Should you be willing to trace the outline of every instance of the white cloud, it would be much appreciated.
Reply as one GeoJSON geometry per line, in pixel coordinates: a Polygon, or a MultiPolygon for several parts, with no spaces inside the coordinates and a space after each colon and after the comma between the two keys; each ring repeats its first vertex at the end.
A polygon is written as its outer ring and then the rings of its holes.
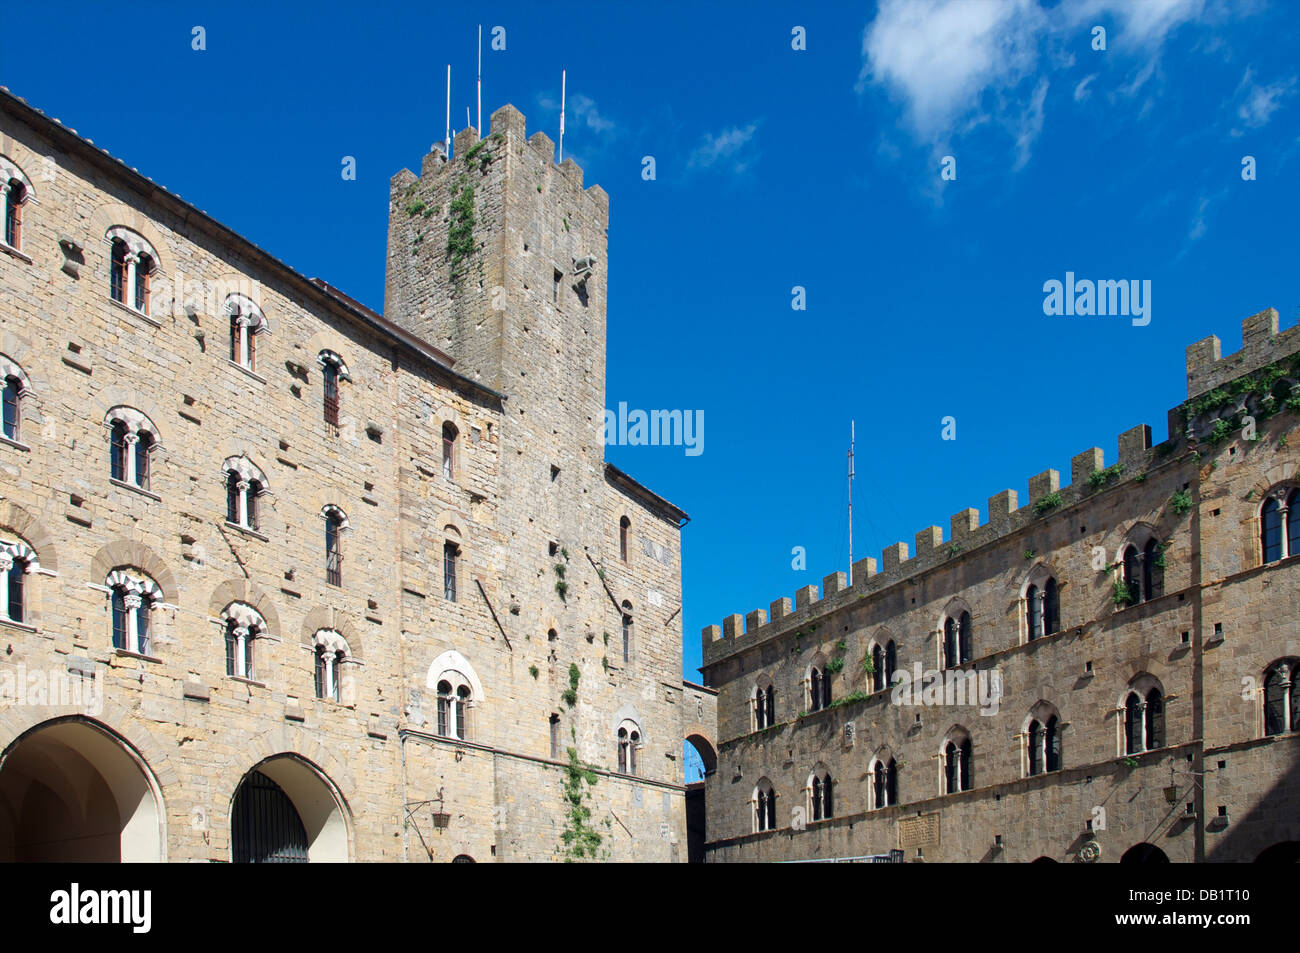
{"type": "MultiPolygon", "coordinates": [[[[1284,99],[1292,93],[1296,85],[1296,77],[1266,85],[1261,85],[1253,81],[1253,69],[1248,68],[1237,91],[1237,96],[1242,100],[1237,110],[1237,118],[1248,129],[1258,129],[1266,125],[1274,114],[1281,106],[1284,99]]],[[[1240,130],[1234,129],[1232,134],[1238,136],[1243,134],[1240,130]]]]}
{"type": "MultiPolygon", "coordinates": [[[[1206,14],[1206,0],[1064,0],[1048,9],[1042,0],[881,0],[876,17],[864,30],[858,92],[872,85],[882,88],[901,104],[905,123],[916,138],[937,148],[991,118],[1012,133],[1018,168],[1025,164],[1046,120],[1046,71],[1067,68],[1074,62],[1069,51],[1089,43],[1088,26],[1108,26],[1107,51],[1090,55],[1120,56],[1140,61],[1135,73],[1119,91],[1133,97],[1157,74],[1161,46],[1173,30],[1206,14]],[[1026,84],[1037,75],[1032,91],[1026,84]]],[[[1095,73],[1078,82],[1073,93],[1076,103],[1088,99],[1095,73]]]]}
{"type": "Polygon", "coordinates": [[[693,169],[706,169],[721,165],[728,165],[734,174],[742,174],[756,161],[755,137],[758,129],[758,121],[742,126],[735,126],[725,129],[717,135],[707,132],[689,156],[687,167],[693,169]]]}

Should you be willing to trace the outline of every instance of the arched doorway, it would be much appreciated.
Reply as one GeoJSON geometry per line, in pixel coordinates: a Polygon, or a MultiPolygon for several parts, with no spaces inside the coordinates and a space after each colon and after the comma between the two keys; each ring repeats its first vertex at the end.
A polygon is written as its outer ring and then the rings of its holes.
{"type": "Polygon", "coordinates": [[[295,755],[277,755],[258,764],[241,780],[231,804],[231,855],[234,862],[274,863],[345,862],[349,860],[349,834],[346,808],[334,785],[313,765],[295,755]]]}
{"type": "Polygon", "coordinates": [[[1300,842],[1294,841],[1288,841],[1275,844],[1267,848],[1257,856],[1255,863],[1295,863],[1300,862],[1300,842]]]}
{"type": "Polygon", "coordinates": [[[294,805],[278,784],[259,771],[253,770],[245,777],[236,793],[232,810],[232,854],[234,863],[308,863],[308,843],[305,829],[294,805]]]}
{"type": "Polygon", "coordinates": [[[1120,863],[1170,863],[1169,858],[1161,849],[1148,843],[1139,843],[1127,850],[1120,859],[1120,863]]]}
{"type": "Polygon", "coordinates": [[[165,860],[165,816],[158,784],[140,755],[123,739],[104,726],[82,718],[68,718],[37,725],[13,742],[0,760],[0,862],[157,862],[165,860]]]}
{"type": "Polygon", "coordinates": [[[1041,856],[1030,862],[1033,864],[1052,864],[1059,862],[1053,858],[1045,856],[1041,856]]]}
{"type": "Polygon", "coordinates": [[[476,863],[473,857],[465,854],[460,854],[453,858],[452,863],[461,863],[472,864],[476,863]]]}

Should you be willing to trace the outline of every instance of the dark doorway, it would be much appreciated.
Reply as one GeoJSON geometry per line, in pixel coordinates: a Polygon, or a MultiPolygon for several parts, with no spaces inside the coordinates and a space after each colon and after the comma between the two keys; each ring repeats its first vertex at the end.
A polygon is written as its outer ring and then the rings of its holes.
{"type": "Polygon", "coordinates": [[[232,848],[234,863],[308,863],[308,842],[305,828],[293,803],[277,783],[259,771],[253,770],[245,777],[236,794],[232,814],[232,848]]]}

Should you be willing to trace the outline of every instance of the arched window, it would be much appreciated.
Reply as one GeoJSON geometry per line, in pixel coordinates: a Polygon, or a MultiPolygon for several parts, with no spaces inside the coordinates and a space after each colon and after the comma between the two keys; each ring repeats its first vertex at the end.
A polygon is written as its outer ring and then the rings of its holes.
{"type": "Polygon", "coordinates": [[[1031,573],[1023,594],[1026,641],[1030,641],[1060,631],[1060,615],[1059,590],[1057,580],[1041,565],[1031,573]]]}
{"type": "Polygon", "coordinates": [[[637,751],[641,744],[641,734],[639,726],[631,720],[624,720],[618,729],[617,735],[618,749],[618,773],[637,775],[637,751]]]}
{"type": "Polygon", "coordinates": [[[766,778],[761,778],[755,788],[752,796],[754,811],[754,829],[755,833],[776,830],[776,794],[770,781],[766,778]]]}
{"type": "Polygon", "coordinates": [[[26,576],[40,567],[35,552],[22,540],[8,541],[0,537],[0,610],[10,622],[26,624],[28,616],[26,576]]]}
{"type": "Polygon", "coordinates": [[[951,668],[972,661],[972,625],[970,612],[963,609],[956,615],[948,614],[943,621],[943,648],[942,668],[951,668]]]}
{"type": "Polygon", "coordinates": [[[1300,659],[1287,659],[1273,664],[1264,675],[1264,733],[1269,736],[1282,734],[1300,730],[1300,659]]]}
{"type": "Polygon", "coordinates": [[[152,644],[151,610],[162,601],[162,592],[156,582],[142,571],[128,567],[113,570],[106,579],[105,584],[109,591],[112,622],[112,642],[115,649],[148,657],[152,644]]]}
{"type": "Polygon", "coordinates": [[[871,651],[872,667],[872,690],[877,692],[885,689],[888,684],[885,671],[884,648],[878,644],[873,646],[871,651]]]}
{"type": "Polygon", "coordinates": [[[1046,772],[1057,771],[1062,767],[1061,744],[1061,729],[1059,716],[1054,707],[1046,702],[1040,702],[1031,709],[1030,718],[1025,730],[1027,775],[1033,776],[1046,772]]]}
{"type": "Polygon", "coordinates": [[[18,171],[5,162],[0,162],[0,203],[3,207],[3,243],[12,248],[20,251],[22,244],[22,215],[28,192],[27,188],[23,181],[14,174],[18,171]]]}
{"type": "Polygon", "coordinates": [[[337,436],[340,419],[341,398],[340,381],[351,380],[346,365],[338,354],[325,349],[318,356],[318,363],[322,369],[323,393],[323,418],[330,435],[337,436]]]}
{"type": "Polygon", "coordinates": [[[1274,489],[1267,495],[1260,512],[1263,559],[1265,563],[1277,561],[1300,553],[1300,488],[1285,486],[1274,489]]]}
{"type": "Polygon", "coordinates": [[[260,613],[251,606],[239,602],[228,605],[221,615],[224,625],[226,672],[227,676],[256,680],[254,661],[254,641],[266,635],[266,624],[260,613]]]}
{"type": "Polygon", "coordinates": [[[110,296],[116,301],[146,316],[150,315],[150,283],[152,274],[157,268],[158,257],[152,246],[139,234],[119,225],[108,230],[105,236],[110,245],[110,296]]]}
{"type": "Polygon", "coordinates": [[[267,482],[264,473],[244,456],[227,458],[223,464],[226,487],[227,509],[226,521],[230,524],[254,531],[258,530],[258,498],[267,490],[267,482]]]}
{"type": "Polygon", "coordinates": [[[818,766],[809,777],[808,785],[809,805],[809,816],[814,821],[826,820],[834,817],[833,804],[833,781],[825,766],[818,766]]]}
{"type": "Polygon", "coordinates": [[[442,469],[443,477],[448,480],[454,480],[456,469],[456,443],[458,435],[457,428],[448,420],[442,427],[442,469]]]}
{"type": "Polygon", "coordinates": [[[625,515],[620,519],[619,530],[619,544],[620,558],[622,562],[627,563],[629,554],[628,547],[628,539],[630,527],[630,520],[625,515]]]}
{"type": "Polygon", "coordinates": [[[267,322],[261,310],[249,299],[242,295],[230,295],[226,302],[226,310],[229,318],[230,330],[229,360],[249,371],[256,372],[256,350],[257,338],[267,329],[267,322]]]}
{"type": "Polygon", "coordinates": [[[444,541],[443,554],[444,599],[450,602],[456,602],[458,597],[457,581],[458,577],[458,562],[461,552],[460,547],[454,540],[448,539],[444,541]]]}
{"type": "Polygon", "coordinates": [[[895,758],[889,757],[887,761],[878,756],[869,772],[871,787],[871,809],[878,809],[898,804],[897,779],[897,764],[895,758]]]}
{"type": "Polygon", "coordinates": [[[819,711],[829,707],[832,699],[831,690],[831,675],[822,656],[818,655],[814,660],[807,673],[806,680],[808,695],[808,711],[813,712],[819,711]]]}
{"type": "MultiPolygon", "coordinates": [[[[0,353],[0,378],[3,384],[3,395],[0,433],[5,438],[16,443],[21,442],[22,420],[22,401],[30,393],[30,385],[26,374],[18,364],[0,353]]],[[[4,170],[0,168],[0,175],[4,170]]]]}
{"type": "Polygon", "coordinates": [[[345,664],[351,657],[347,643],[341,634],[333,630],[324,629],[317,632],[314,637],[315,675],[315,691],[318,698],[342,703],[344,699],[345,664]]]}
{"type": "Polygon", "coordinates": [[[945,782],[944,793],[949,794],[972,790],[972,744],[969,734],[964,729],[956,728],[951,732],[943,750],[945,771],[944,776],[945,782]]]}
{"type": "Polygon", "coordinates": [[[630,662],[634,635],[632,609],[631,603],[625,600],[622,604],[621,630],[622,650],[622,657],[625,664],[630,662]]]}
{"type": "Polygon", "coordinates": [[[897,649],[895,641],[891,639],[885,646],[884,657],[884,666],[886,686],[891,685],[898,666],[897,649]]]}
{"type": "Polygon", "coordinates": [[[754,730],[762,730],[775,726],[774,707],[774,686],[769,681],[765,687],[761,685],[755,687],[752,699],[754,730]]]}
{"type": "Polygon", "coordinates": [[[1164,697],[1160,686],[1149,676],[1144,676],[1133,683],[1123,702],[1124,720],[1124,753],[1130,755],[1163,747],[1165,743],[1164,697]]]}
{"type": "Polygon", "coordinates": [[[1131,606],[1141,603],[1143,599],[1141,557],[1137,547],[1130,545],[1124,549],[1122,560],[1123,581],[1128,594],[1125,606],[1131,606]]]}
{"type": "MultiPolygon", "coordinates": [[[[482,686],[467,659],[454,652],[447,652],[434,661],[427,684],[431,687],[436,685],[437,703],[436,733],[442,737],[464,741],[469,739],[473,726],[473,710],[482,700],[482,686]]],[[[553,739],[558,746],[559,739],[558,730],[559,721],[557,716],[553,723],[553,739]]]]}
{"type": "Polygon", "coordinates": [[[341,566],[343,558],[342,545],[343,532],[349,525],[345,514],[338,506],[326,505],[321,514],[325,522],[325,570],[327,583],[336,586],[341,586],[341,566]]]}
{"type": "Polygon", "coordinates": [[[130,485],[146,491],[150,490],[151,462],[152,454],[160,443],[158,431],[147,417],[139,411],[123,406],[111,408],[104,422],[110,433],[110,478],[120,483],[130,485]]]}

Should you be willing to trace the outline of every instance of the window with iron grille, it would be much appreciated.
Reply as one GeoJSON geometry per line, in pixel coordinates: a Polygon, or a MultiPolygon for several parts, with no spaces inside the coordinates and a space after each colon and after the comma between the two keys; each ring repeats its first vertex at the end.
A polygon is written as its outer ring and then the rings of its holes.
{"type": "Polygon", "coordinates": [[[453,602],[457,601],[457,564],[459,556],[459,548],[453,541],[446,541],[444,545],[444,598],[448,601],[453,602]]]}
{"type": "Polygon", "coordinates": [[[326,578],[328,584],[341,586],[341,570],[342,554],[341,549],[342,527],[342,520],[338,514],[331,512],[326,515],[325,542],[326,578]]]}

